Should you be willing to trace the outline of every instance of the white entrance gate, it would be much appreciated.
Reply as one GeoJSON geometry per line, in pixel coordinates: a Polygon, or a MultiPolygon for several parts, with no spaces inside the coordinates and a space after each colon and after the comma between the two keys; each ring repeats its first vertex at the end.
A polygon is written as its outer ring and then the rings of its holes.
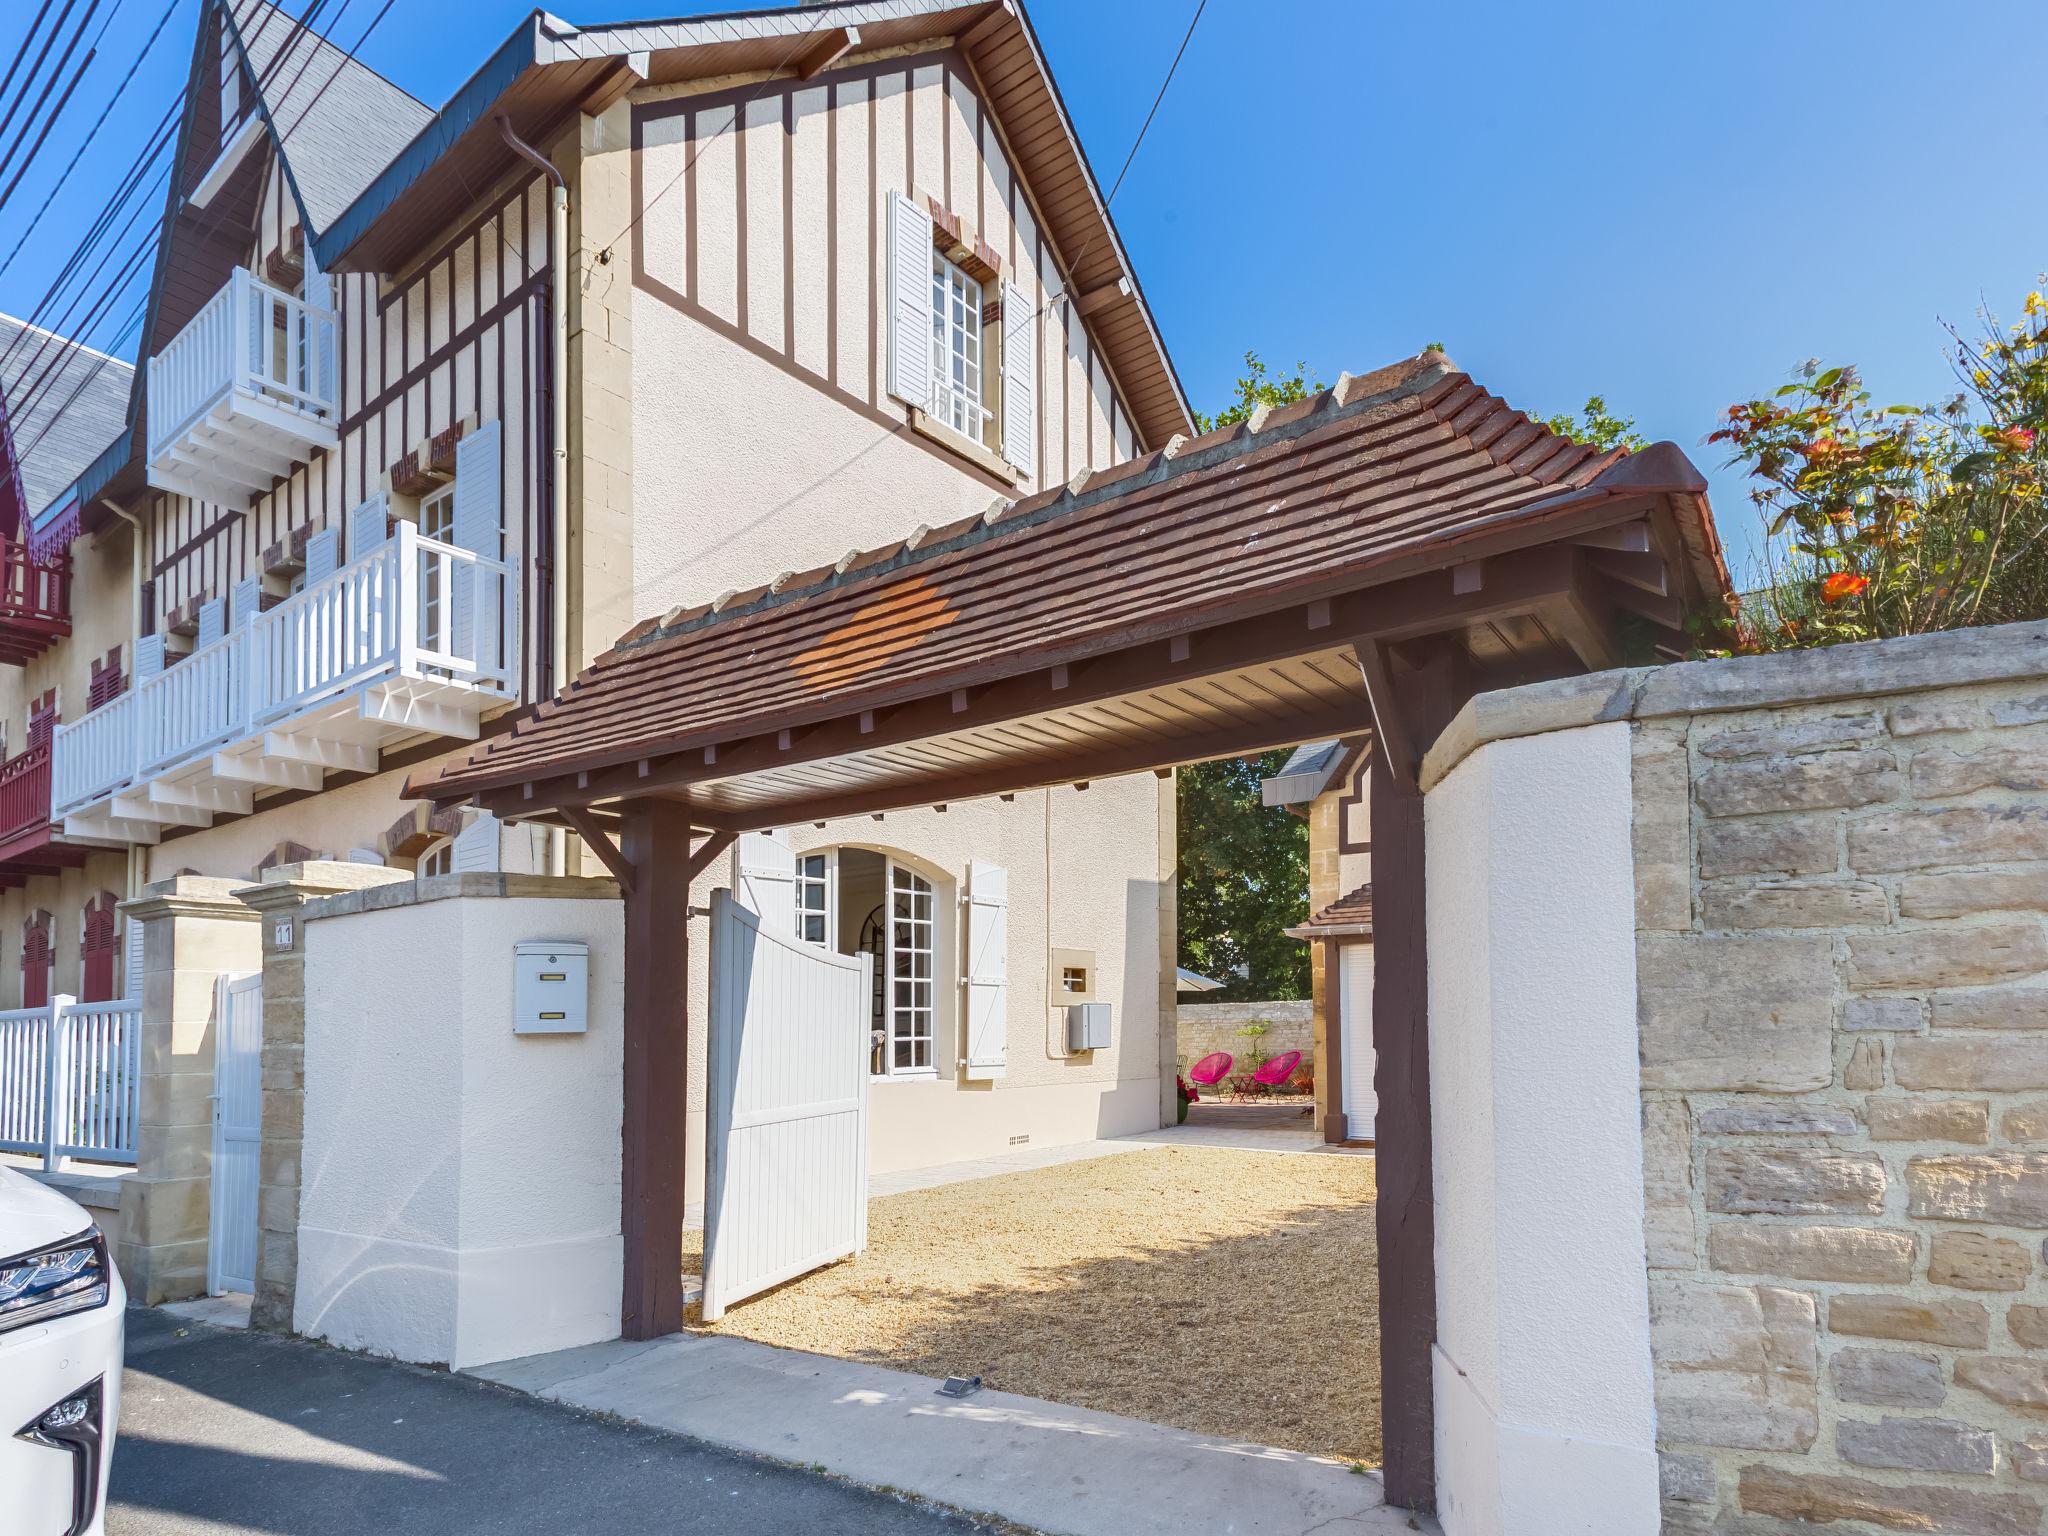
{"type": "Polygon", "coordinates": [[[237,977],[223,976],[217,984],[215,1068],[209,1246],[209,1293],[253,1292],[257,1250],[261,1114],[262,980],[260,973],[237,977]]]}
{"type": "Polygon", "coordinates": [[[1356,942],[1340,945],[1340,1053],[1342,1108],[1345,1119],[1347,1140],[1375,1140],[1377,1101],[1374,1083],[1376,1060],[1372,1030],[1373,968],[1374,950],[1370,944],[1356,942]]]}
{"type": "Polygon", "coordinates": [[[734,1302],[864,1248],[867,1234],[869,999],[872,957],[840,955],[800,941],[786,916],[765,922],[723,890],[713,892],[706,1158],[704,1320],[715,1320],[734,1302]]]}

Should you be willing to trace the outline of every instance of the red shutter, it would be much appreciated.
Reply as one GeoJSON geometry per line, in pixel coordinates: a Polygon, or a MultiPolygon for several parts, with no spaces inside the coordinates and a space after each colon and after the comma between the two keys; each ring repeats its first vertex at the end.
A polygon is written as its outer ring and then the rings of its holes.
{"type": "Polygon", "coordinates": [[[88,710],[97,709],[119,697],[124,692],[125,680],[121,664],[120,649],[117,645],[103,661],[97,659],[93,661],[88,696],[88,710]]]}
{"type": "Polygon", "coordinates": [[[103,892],[88,903],[84,913],[81,942],[81,1001],[105,1001],[114,998],[115,922],[115,896],[103,892]]]}
{"type": "Polygon", "coordinates": [[[31,703],[29,719],[27,750],[50,746],[56,722],[56,694],[53,688],[31,703]]]}
{"type": "Polygon", "coordinates": [[[46,1007],[50,999],[50,976],[52,953],[50,915],[38,910],[25,921],[22,952],[22,1006],[26,1008],[46,1007]]]}

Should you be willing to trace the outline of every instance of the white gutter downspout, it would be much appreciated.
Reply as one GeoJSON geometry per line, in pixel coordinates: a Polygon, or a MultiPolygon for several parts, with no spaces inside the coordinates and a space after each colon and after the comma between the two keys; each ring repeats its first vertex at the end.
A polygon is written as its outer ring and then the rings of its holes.
{"type": "MultiPolygon", "coordinates": [[[[552,343],[550,353],[551,421],[551,586],[550,683],[557,692],[569,681],[568,630],[568,434],[569,420],[567,378],[569,343],[568,274],[569,207],[566,179],[540,151],[517,136],[507,115],[499,114],[497,121],[503,141],[516,153],[539,168],[550,178],[550,290],[552,343]]],[[[567,834],[559,827],[548,829],[548,873],[557,875],[567,874],[567,834]]]]}
{"type": "MultiPolygon", "coordinates": [[[[122,506],[108,497],[101,497],[102,503],[131,526],[131,636],[127,660],[132,685],[139,642],[144,632],[143,592],[145,559],[144,525],[140,514],[122,506]]],[[[140,896],[145,885],[147,848],[140,844],[131,844],[127,851],[126,896],[130,899],[140,896]]]]}

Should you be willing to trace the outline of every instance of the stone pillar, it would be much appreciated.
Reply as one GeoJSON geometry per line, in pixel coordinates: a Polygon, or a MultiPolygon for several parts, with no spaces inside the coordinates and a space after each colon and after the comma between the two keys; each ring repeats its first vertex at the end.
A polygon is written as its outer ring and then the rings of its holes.
{"type": "Polygon", "coordinates": [[[252,974],[260,965],[254,911],[232,897],[233,880],[181,875],[146,886],[143,895],[121,905],[127,916],[145,925],[136,1173],[122,1184],[122,1237],[115,1256],[132,1298],[145,1306],[203,1294],[207,1288],[217,983],[222,975],[252,974]]]}
{"type": "Polygon", "coordinates": [[[304,1092],[303,1051],[305,1023],[303,904],[314,898],[413,878],[409,871],[361,863],[319,860],[277,866],[264,872],[262,884],[237,889],[235,895],[260,922],[263,982],[262,1129],[260,1149],[256,1291],[251,1314],[252,1327],[290,1332],[296,1291],[298,1223],[304,1092]]]}

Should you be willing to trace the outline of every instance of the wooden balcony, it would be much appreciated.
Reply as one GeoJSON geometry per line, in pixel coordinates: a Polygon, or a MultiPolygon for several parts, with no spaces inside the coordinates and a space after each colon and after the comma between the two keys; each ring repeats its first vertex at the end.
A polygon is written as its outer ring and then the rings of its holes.
{"type": "Polygon", "coordinates": [[[0,763],[0,889],[19,887],[31,878],[81,864],[91,849],[65,841],[52,817],[52,744],[43,743],[0,763]]]}
{"type": "Polygon", "coordinates": [[[70,563],[68,554],[59,553],[49,560],[32,559],[25,545],[16,540],[0,538],[0,663],[23,665],[70,632],[69,603],[70,563]]]}
{"type": "Polygon", "coordinates": [[[429,737],[474,739],[483,713],[515,698],[519,673],[519,587],[513,567],[419,535],[411,522],[399,522],[396,534],[328,578],[242,624],[55,733],[51,803],[67,837],[104,843],[155,843],[167,825],[209,826],[217,814],[248,814],[257,795],[277,790],[318,790],[328,772],[374,773],[385,747],[429,737]]]}
{"type": "Polygon", "coordinates": [[[239,508],[319,451],[337,445],[337,337],[334,313],[266,284],[245,269],[236,269],[228,283],[148,365],[148,483],[160,488],[239,508]]]}

